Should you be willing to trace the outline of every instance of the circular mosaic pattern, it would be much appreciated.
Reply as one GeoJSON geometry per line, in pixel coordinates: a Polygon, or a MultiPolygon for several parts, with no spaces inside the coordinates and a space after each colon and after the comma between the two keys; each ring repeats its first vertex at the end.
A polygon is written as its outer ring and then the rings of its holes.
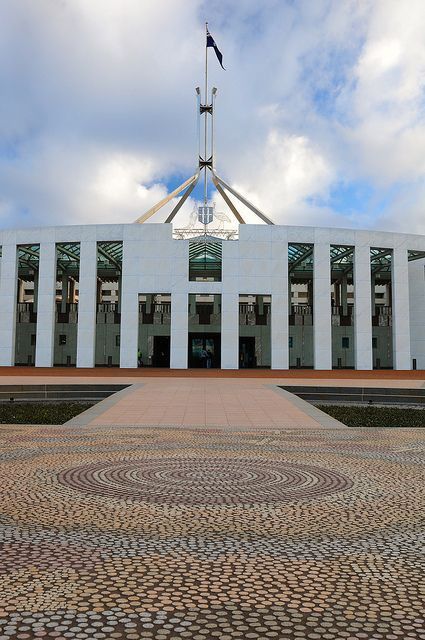
{"type": "Polygon", "coordinates": [[[0,542],[5,548],[0,571],[0,640],[32,640],[36,638],[63,640],[179,640],[402,640],[425,640],[423,547],[420,536],[425,508],[423,487],[424,437],[420,429],[294,430],[290,432],[204,431],[132,427],[12,428],[0,425],[2,444],[0,464],[0,542]],[[356,478],[353,488],[346,493],[347,478],[356,478]],[[328,499],[308,499],[335,491],[328,499]]]}
{"type": "Polygon", "coordinates": [[[325,496],[352,487],[352,482],[346,476],[323,468],[268,460],[212,458],[199,459],[187,458],[183,459],[165,458],[104,462],[68,469],[58,475],[59,482],[85,492],[123,499],[131,499],[160,504],[187,504],[194,505],[217,504],[272,503],[325,496]]]}

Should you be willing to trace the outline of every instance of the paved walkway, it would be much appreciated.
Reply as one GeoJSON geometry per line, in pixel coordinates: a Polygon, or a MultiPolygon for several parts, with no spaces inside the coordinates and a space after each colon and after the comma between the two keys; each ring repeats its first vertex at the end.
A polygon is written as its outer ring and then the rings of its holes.
{"type": "Polygon", "coordinates": [[[43,369],[15,367],[10,369],[0,367],[0,384],[96,384],[128,383],[131,387],[112,396],[70,421],[71,425],[126,425],[242,429],[287,429],[327,427],[334,428],[345,428],[342,424],[301,399],[280,389],[279,385],[307,385],[369,387],[423,388],[425,384],[425,372],[411,371],[377,371],[369,372],[338,370],[334,371],[284,371],[256,370],[256,378],[253,371],[241,371],[237,378],[234,371],[212,371],[200,370],[178,371],[142,369],[136,370],[102,369],[85,370],[69,369],[43,369]]]}
{"type": "Polygon", "coordinates": [[[96,405],[91,409],[73,419],[70,424],[103,425],[132,425],[235,428],[315,428],[323,426],[345,428],[342,424],[295,396],[282,390],[277,386],[263,380],[250,379],[242,380],[228,380],[196,378],[153,378],[134,385],[96,405]]]}

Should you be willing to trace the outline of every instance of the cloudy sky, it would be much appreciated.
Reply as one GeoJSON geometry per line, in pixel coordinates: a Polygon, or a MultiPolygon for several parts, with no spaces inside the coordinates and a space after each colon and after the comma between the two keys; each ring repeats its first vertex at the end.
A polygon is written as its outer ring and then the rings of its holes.
{"type": "Polygon", "coordinates": [[[168,0],[0,0],[0,227],[132,221],[195,171],[197,149],[194,88],[203,82],[205,19],[224,56],[224,72],[211,55],[210,82],[217,86],[217,172],[279,223],[374,228],[425,233],[425,0],[168,0]]]}

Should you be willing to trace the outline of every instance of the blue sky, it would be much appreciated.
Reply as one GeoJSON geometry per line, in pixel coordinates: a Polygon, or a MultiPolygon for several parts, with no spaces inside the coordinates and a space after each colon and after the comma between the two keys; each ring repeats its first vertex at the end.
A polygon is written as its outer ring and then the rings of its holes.
{"type": "MultiPolygon", "coordinates": [[[[210,55],[210,82],[217,87],[216,142],[218,172],[278,223],[403,230],[424,233],[425,159],[424,85],[425,71],[425,3],[421,0],[313,0],[240,0],[236,3],[225,0],[72,0],[14,0],[0,5],[0,225],[4,227],[132,221],[195,171],[197,147],[194,87],[203,83],[204,20],[224,55],[225,73],[210,55]]],[[[192,199],[182,211],[181,225],[196,203],[192,199]]]]}

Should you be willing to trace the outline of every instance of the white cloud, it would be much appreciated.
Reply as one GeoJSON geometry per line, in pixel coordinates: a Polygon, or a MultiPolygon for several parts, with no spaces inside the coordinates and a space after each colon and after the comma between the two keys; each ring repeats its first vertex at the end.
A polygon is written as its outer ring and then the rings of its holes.
{"type": "Polygon", "coordinates": [[[101,155],[98,150],[69,144],[64,147],[51,143],[41,149],[24,163],[4,168],[2,196],[3,206],[0,210],[0,216],[7,225],[16,225],[15,214],[18,209],[23,225],[60,224],[131,222],[166,195],[166,188],[162,184],[154,182],[154,164],[135,156],[120,154],[101,155]],[[31,203],[32,211],[29,217],[28,203],[31,203]],[[142,183],[149,183],[148,187],[142,183]]]}
{"type": "Polygon", "coordinates": [[[234,186],[236,190],[245,195],[252,203],[278,223],[295,223],[300,214],[308,214],[314,206],[306,203],[306,199],[320,196],[325,197],[334,176],[332,168],[324,157],[313,146],[310,140],[303,136],[287,135],[272,130],[269,134],[261,157],[257,156],[252,157],[249,168],[245,165],[245,177],[240,179],[234,186]]]}
{"type": "Polygon", "coordinates": [[[397,181],[414,182],[425,176],[424,152],[425,148],[424,106],[425,58],[425,41],[423,37],[425,22],[425,4],[421,1],[413,0],[407,5],[391,0],[380,0],[373,5],[365,35],[365,42],[353,71],[353,87],[348,91],[344,104],[351,116],[351,124],[342,139],[348,142],[347,157],[349,161],[354,159],[358,167],[357,173],[381,184],[390,184],[397,181]]]}
{"type": "Polygon", "coordinates": [[[88,184],[88,189],[85,195],[89,203],[98,210],[97,214],[101,220],[103,216],[109,221],[115,221],[123,217],[127,221],[132,221],[141,214],[141,209],[148,208],[167,194],[164,187],[157,184],[148,189],[143,183],[150,182],[153,176],[153,168],[151,163],[141,160],[136,157],[119,155],[106,158],[104,162],[98,164],[96,174],[92,183],[88,184]]]}

